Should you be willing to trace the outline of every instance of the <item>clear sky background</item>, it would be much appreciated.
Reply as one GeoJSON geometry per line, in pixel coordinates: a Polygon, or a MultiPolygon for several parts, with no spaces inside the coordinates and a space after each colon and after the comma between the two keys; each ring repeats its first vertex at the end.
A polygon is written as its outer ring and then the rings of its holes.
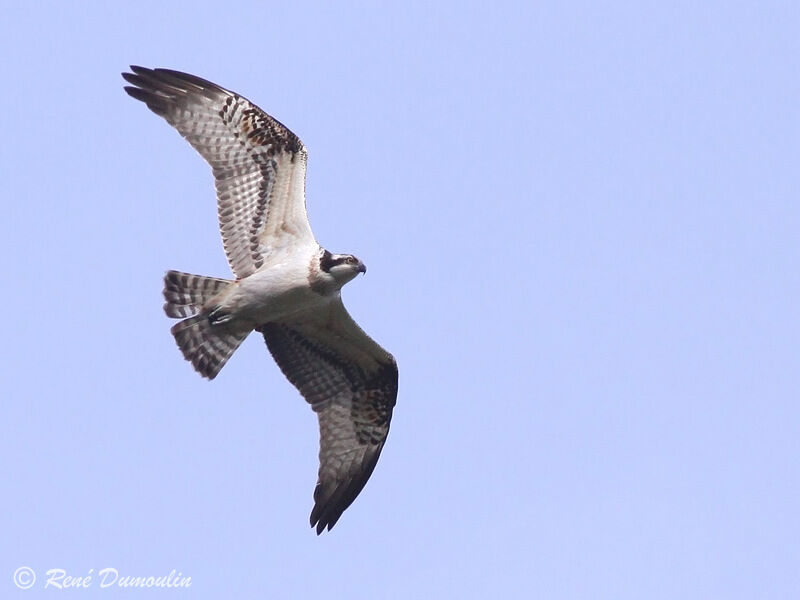
{"type": "Polygon", "coordinates": [[[313,598],[795,598],[800,596],[800,253],[799,249],[800,11],[796,2],[467,3],[141,2],[131,3],[7,3],[0,26],[0,78],[3,317],[0,530],[0,597],[56,597],[42,588],[45,570],[58,567],[77,577],[110,566],[126,576],[166,575],[173,569],[192,577],[191,591],[80,589],[72,597],[313,598]],[[161,307],[161,277],[170,268],[223,277],[229,275],[217,229],[212,177],[206,163],[164,122],[124,94],[120,74],[130,63],[186,70],[242,93],[290,127],[309,146],[308,209],[317,239],[329,249],[361,256],[370,270],[342,293],[351,314],[399,360],[400,392],[388,442],[370,483],[332,531],[317,537],[307,524],[317,467],[317,418],[279,372],[258,336],[252,335],[212,384],[198,377],[176,349],[161,307]],[[34,590],[16,590],[11,575],[24,564],[40,574],[34,590]]]}

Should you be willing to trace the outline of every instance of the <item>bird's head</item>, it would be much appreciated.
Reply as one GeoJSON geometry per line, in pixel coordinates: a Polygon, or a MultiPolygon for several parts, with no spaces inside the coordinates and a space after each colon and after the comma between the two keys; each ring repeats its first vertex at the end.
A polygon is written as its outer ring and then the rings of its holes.
{"type": "Polygon", "coordinates": [[[332,277],[339,287],[350,281],[360,273],[366,273],[366,266],[356,256],[349,254],[333,254],[326,250],[323,250],[320,256],[320,271],[326,273],[332,277]]]}

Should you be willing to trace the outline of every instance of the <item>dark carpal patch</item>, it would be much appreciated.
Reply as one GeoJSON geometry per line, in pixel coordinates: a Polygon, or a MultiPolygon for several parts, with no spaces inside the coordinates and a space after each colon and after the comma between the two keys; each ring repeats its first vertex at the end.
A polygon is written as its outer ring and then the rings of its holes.
{"type": "Polygon", "coordinates": [[[255,106],[242,110],[242,129],[251,143],[262,146],[275,145],[294,155],[302,149],[302,144],[297,136],[276,119],[268,115],[255,106]]]}
{"type": "Polygon", "coordinates": [[[351,414],[359,441],[363,443],[380,443],[386,436],[396,399],[398,384],[398,371],[395,361],[381,365],[379,369],[368,376],[364,376],[362,381],[353,381],[353,388],[354,395],[351,414]]]}

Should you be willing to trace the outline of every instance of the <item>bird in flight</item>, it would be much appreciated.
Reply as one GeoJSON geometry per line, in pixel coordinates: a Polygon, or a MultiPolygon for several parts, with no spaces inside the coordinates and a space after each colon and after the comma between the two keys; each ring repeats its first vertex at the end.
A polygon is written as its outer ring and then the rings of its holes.
{"type": "Polygon", "coordinates": [[[320,430],[319,470],[310,520],[317,533],[331,529],[365,485],[376,464],[387,437],[398,388],[398,371],[394,357],[369,337],[350,316],[341,301],[340,288],[367,269],[353,254],[333,254],[319,245],[312,232],[305,207],[306,148],[295,134],[242,96],[195,76],[171,70],[131,66],[131,72],[121,74],[130,85],[123,89],[173,126],[210,165],[215,179],[220,230],[227,259],[236,279],[232,280],[168,271],[164,279],[164,310],[169,317],[182,319],[170,329],[183,355],[203,377],[214,379],[231,355],[253,330],[260,332],[279,368],[317,413],[320,430]]]}

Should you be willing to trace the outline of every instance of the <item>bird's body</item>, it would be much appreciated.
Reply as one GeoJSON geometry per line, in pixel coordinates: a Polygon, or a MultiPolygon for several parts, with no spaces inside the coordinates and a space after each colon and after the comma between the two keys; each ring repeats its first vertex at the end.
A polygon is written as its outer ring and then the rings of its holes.
{"type": "Polygon", "coordinates": [[[183,319],[171,329],[180,350],[201,375],[213,380],[243,340],[254,330],[261,332],[280,369],[318,413],[320,426],[320,467],[311,522],[318,532],[331,528],[365,485],[377,461],[386,438],[397,393],[397,368],[393,357],[358,328],[345,309],[340,296],[341,287],[367,268],[351,254],[333,254],[319,246],[310,228],[305,207],[305,173],[307,152],[297,136],[243,97],[198,77],[170,70],[134,67],[122,76],[134,86],[124,89],[174,126],[210,164],[215,177],[221,234],[227,257],[236,278],[232,280],[168,271],[164,279],[165,311],[169,317],[183,319]]]}
{"type": "Polygon", "coordinates": [[[209,309],[217,310],[222,314],[230,315],[234,320],[251,329],[268,322],[285,318],[294,314],[320,307],[332,300],[338,290],[331,289],[329,294],[320,293],[321,285],[324,281],[323,274],[314,269],[314,261],[317,261],[318,249],[308,252],[279,252],[270,262],[251,275],[235,281],[226,289],[212,299],[209,309]]]}

